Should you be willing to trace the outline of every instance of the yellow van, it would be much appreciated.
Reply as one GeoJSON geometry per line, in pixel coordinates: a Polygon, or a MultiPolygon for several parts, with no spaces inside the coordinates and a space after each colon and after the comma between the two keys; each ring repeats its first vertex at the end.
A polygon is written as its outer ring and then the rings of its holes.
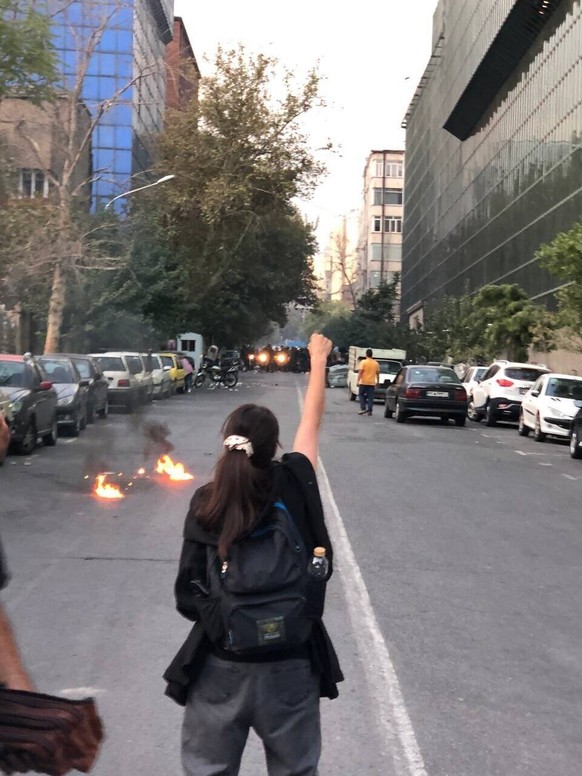
{"type": "Polygon", "coordinates": [[[159,352],[158,354],[161,360],[162,364],[164,370],[169,372],[171,383],[171,387],[172,393],[184,393],[185,385],[185,371],[182,366],[179,358],[176,353],[170,352],[159,352]]]}

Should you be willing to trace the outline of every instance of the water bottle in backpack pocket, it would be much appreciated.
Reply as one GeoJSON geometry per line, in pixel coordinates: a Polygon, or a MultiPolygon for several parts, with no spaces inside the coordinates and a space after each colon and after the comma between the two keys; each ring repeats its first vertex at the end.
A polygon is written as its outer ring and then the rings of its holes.
{"type": "Polygon", "coordinates": [[[329,563],[326,557],[326,550],[322,547],[315,547],[313,553],[313,555],[309,562],[307,569],[308,578],[306,595],[307,603],[307,614],[310,619],[320,619],[323,615],[325,600],[326,586],[329,569],[329,563]]]}

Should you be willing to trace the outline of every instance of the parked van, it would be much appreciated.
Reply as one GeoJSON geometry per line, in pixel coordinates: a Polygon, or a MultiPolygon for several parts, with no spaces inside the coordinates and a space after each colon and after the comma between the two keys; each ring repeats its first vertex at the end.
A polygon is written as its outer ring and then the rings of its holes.
{"type": "MultiPolygon", "coordinates": [[[[377,349],[372,347],[373,357],[380,365],[380,379],[375,394],[375,400],[384,402],[386,391],[386,381],[392,382],[406,359],[406,351],[401,349],[377,349]]],[[[358,394],[357,378],[359,362],[366,357],[367,347],[350,346],[348,358],[348,396],[351,401],[355,401],[358,394]]]]}

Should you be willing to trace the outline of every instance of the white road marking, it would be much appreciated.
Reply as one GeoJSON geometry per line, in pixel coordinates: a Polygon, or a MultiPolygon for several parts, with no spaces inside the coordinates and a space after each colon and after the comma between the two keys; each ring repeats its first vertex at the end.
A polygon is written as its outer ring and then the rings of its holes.
{"type": "Polygon", "coordinates": [[[543,466],[552,467],[553,465],[552,463],[548,462],[538,462],[538,465],[543,466]]]}
{"type": "Polygon", "coordinates": [[[60,695],[82,699],[84,698],[102,694],[106,692],[104,689],[90,686],[83,686],[81,687],[64,689],[60,690],[60,695]]]}
{"type": "Polygon", "coordinates": [[[515,450],[514,452],[519,455],[525,456],[529,455],[525,452],[520,450],[515,450]]]}
{"type": "Polygon", "coordinates": [[[62,440],[62,443],[65,444],[72,444],[77,442],[79,440],[76,438],[69,438],[71,439],[62,440]]]}
{"type": "MultiPolygon", "coordinates": [[[[319,476],[322,486],[322,495],[330,508],[328,514],[337,551],[339,575],[342,583],[350,617],[367,677],[368,691],[376,710],[373,716],[377,719],[385,741],[386,751],[391,753],[398,776],[427,776],[425,765],[406,706],[395,669],[375,614],[368,591],[346,531],[345,525],[333,494],[323,462],[319,457],[319,476]]],[[[296,384],[300,408],[304,405],[301,388],[296,384]]]]}
{"type": "Polygon", "coordinates": [[[572,481],[577,481],[580,479],[582,479],[581,477],[577,477],[572,475],[566,474],[563,473],[562,476],[572,481]]]}

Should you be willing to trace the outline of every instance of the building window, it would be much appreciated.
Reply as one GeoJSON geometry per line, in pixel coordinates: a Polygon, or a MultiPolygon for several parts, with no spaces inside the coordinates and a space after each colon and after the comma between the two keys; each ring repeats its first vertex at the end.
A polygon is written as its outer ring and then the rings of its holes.
{"type": "Polygon", "coordinates": [[[380,243],[371,243],[371,261],[381,261],[383,259],[388,262],[401,262],[401,244],[393,244],[387,243],[383,245],[380,243]]]}
{"type": "MultiPolygon", "coordinates": [[[[387,233],[402,233],[402,218],[400,217],[386,216],[388,217],[384,217],[384,227],[383,231],[387,233]]],[[[382,220],[381,216],[374,216],[372,219],[372,232],[382,232],[382,220]]]]}
{"type": "Polygon", "coordinates": [[[385,217],[384,222],[384,232],[393,233],[402,233],[402,218],[396,217],[385,217]]]}
{"type": "Polygon", "coordinates": [[[400,162],[386,162],[386,177],[395,178],[403,178],[403,164],[400,162]]]}
{"type": "Polygon", "coordinates": [[[373,188],[373,205],[402,205],[403,201],[403,194],[402,189],[386,188],[384,190],[384,202],[382,202],[382,188],[373,188]]]}
{"type": "MultiPolygon", "coordinates": [[[[403,162],[391,162],[387,161],[385,167],[385,177],[390,178],[403,178],[404,176],[403,162]]],[[[383,161],[376,161],[374,169],[375,172],[374,177],[384,177],[384,165],[383,161]]]]}
{"type": "Polygon", "coordinates": [[[44,172],[40,170],[32,169],[23,169],[20,171],[19,184],[19,193],[22,198],[44,198],[48,197],[49,191],[49,182],[44,172]]]}

